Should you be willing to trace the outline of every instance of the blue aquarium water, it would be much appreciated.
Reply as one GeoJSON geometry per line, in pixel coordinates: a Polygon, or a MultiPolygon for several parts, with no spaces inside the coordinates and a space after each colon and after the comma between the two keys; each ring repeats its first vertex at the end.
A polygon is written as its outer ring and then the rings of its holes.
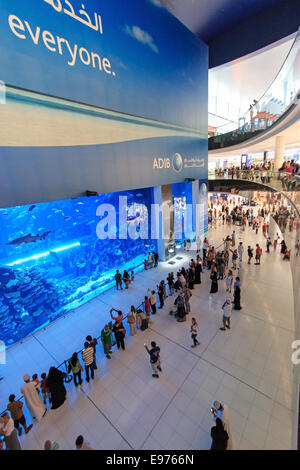
{"type": "MultiPolygon", "coordinates": [[[[182,245],[184,240],[191,239],[192,241],[195,237],[193,230],[195,230],[195,221],[194,219],[195,215],[192,208],[193,200],[193,193],[192,182],[182,182],[178,183],[173,183],[172,186],[173,204],[174,210],[174,236],[177,246],[181,244],[182,245]]],[[[207,208],[208,201],[207,180],[201,180],[196,182],[199,187],[199,205],[202,206],[198,208],[199,212],[199,227],[200,231],[198,235],[203,236],[208,233],[208,213],[207,208]]]]}
{"type": "Polygon", "coordinates": [[[114,284],[115,270],[140,270],[149,251],[156,250],[156,241],[149,239],[119,239],[119,229],[127,230],[133,222],[137,224],[142,220],[147,224],[150,232],[150,220],[152,196],[152,188],[98,195],[100,196],[59,201],[9,208],[0,210],[0,314],[1,330],[0,339],[7,345],[11,345],[84,303],[114,284]],[[96,215],[97,209],[101,204],[111,204],[116,208],[117,222],[113,228],[116,232],[116,239],[99,239],[96,230],[101,217],[96,215]],[[129,212],[123,226],[119,226],[118,220],[119,208],[119,196],[127,196],[127,206],[129,212]],[[135,204],[143,204],[147,208],[149,215],[147,223],[146,212],[131,211],[135,204]]]}
{"type": "Polygon", "coordinates": [[[179,183],[173,183],[172,186],[173,203],[174,211],[174,236],[175,240],[185,240],[190,237],[193,230],[193,214],[191,209],[193,201],[192,198],[192,182],[181,182],[179,183]]]}

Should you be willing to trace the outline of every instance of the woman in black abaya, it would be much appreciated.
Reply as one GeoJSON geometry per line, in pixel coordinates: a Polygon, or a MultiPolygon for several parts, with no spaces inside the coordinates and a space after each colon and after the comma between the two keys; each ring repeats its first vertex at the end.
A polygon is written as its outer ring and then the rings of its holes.
{"type": "Polygon", "coordinates": [[[214,293],[218,292],[218,288],[217,271],[215,265],[212,269],[210,278],[212,282],[211,284],[211,288],[210,293],[214,293]]]}
{"type": "Polygon", "coordinates": [[[197,284],[201,284],[201,277],[202,269],[201,262],[198,261],[196,265],[195,272],[195,279],[194,283],[197,284]]]}
{"type": "Polygon", "coordinates": [[[64,402],[66,398],[66,390],[64,384],[64,379],[67,375],[54,367],[50,367],[48,375],[46,385],[50,390],[52,401],[52,409],[56,409],[61,406],[64,402]]]}
{"type": "Polygon", "coordinates": [[[237,277],[235,282],[234,285],[234,307],[232,307],[236,310],[240,310],[242,308],[240,302],[240,292],[241,294],[240,285],[240,279],[241,278],[237,277]]]}
{"type": "Polygon", "coordinates": [[[190,289],[194,289],[195,278],[195,274],[193,269],[191,267],[188,271],[188,282],[187,282],[189,290],[190,289]]]}

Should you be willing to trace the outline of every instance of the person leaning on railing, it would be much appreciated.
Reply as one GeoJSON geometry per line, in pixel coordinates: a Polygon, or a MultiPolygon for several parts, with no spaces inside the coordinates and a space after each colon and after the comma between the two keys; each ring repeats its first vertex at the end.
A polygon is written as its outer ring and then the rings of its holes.
{"type": "Polygon", "coordinates": [[[72,357],[68,362],[68,372],[69,374],[72,370],[74,383],[76,387],[82,384],[81,373],[83,370],[83,369],[78,358],[78,354],[75,352],[72,356],[72,357]]]}

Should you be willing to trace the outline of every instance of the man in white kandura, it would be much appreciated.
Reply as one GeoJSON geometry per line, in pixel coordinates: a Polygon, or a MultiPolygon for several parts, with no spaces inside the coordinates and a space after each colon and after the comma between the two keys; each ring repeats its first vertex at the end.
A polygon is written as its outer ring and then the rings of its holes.
{"type": "Polygon", "coordinates": [[[47,411],[44,405],[43,400],[40,395],[36,387],[36,382],[30,382],[30,376],[26,373],[23,378],[25,383],[25,385],[21,388],[21,392],[24,396],[25,402],[28,409],[33,419],[34,417],[39,422],[47,411]]]}

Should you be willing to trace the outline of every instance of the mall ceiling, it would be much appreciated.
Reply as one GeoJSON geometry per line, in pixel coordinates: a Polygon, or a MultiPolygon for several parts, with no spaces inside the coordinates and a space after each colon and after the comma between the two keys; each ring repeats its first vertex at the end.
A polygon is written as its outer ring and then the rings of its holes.
{"type": "Polygon", "coordinates": [[[210,46],[210,67],[214,67],[244,56],[296,32],[299,26],[300,10],[300,0],[150,0],[153,2],[164,6],[197,36],[210,46]]]}

